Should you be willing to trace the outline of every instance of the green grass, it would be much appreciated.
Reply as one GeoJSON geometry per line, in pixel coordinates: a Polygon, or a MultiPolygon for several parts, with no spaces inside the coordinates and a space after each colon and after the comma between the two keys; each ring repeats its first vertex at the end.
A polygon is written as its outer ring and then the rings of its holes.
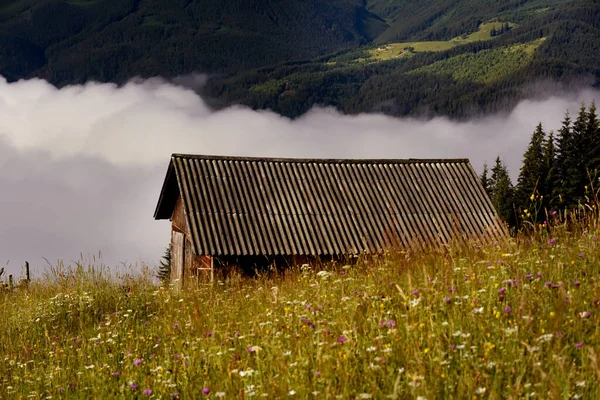
{"type": "MultiPolygon", "coordinates": [[[[472,42],[476,41],[491,40],[495,38],[491,36],[492,29],[500,30],[504,22],[488,22],[480,25],[478,31],[474,32],[463,37],[462,36],[452,39],[453,42],[464,43],[472,42]]],[[[515,28],[517,25],[513,23],[509,22],[508,24],[510,28],[515,28]]]]}
{"type": "Polygon", "coordinates": [[[474,54],[462,54],[414,70],[408,73],[428,73],[436,75],[451,75],[456,80],[460,80],[483,83],[489,83],[500,80],[505,77],[526,66],[531,60],[536,49],[546,40],[542,38],[535,41],[524,44],[518,44],[502,48],[490,50],[483,50],[474,54]]]}
{"type": "MultiPolygon", "coordinates": [[[[422,41],[412,42],[390,43],[386,44],[367,50],[369,56],[358,60],[365,62],[379,62],[394,59],[408,57],[412,56],[417,53],[430,52],[438,52],[448,50],[456,46],[471,42],[487,40],[492,40],[491,32],[493,28],[499,30],[504,23],[502,22],[488,22],[480,25],[478,31],[451,39],[450,41],[422,41]]],[[[511,28],[518,26],[513,23],[508,23],[511,28]]]]}
{"type": "Polygon", "coordinates": [[[380,258],[360,258],[355,265],[329,264],[322,270],[310,265],[288,271],[284,276],[232,279],[179,292],[152,284],[147,277],[128,278],[118,283],[95,271],[56,269],[41,281],[32,282],[28,288],[0,293],[2,328],[0,332],[0,398],[214,398],[283,397],[364,399],[369,398],[526,398],[534,395],[539,398],[593,398],[599,392],[600,306],[600,246],[596,238],[600,232],[596,222],[581,224],[572,229],[551,220],[548,228],[539,228],[535,234],[499,243],[486,243],[429,254],[390,253],[380,258]]]}
{"type": "Polygon", "coordinates": [[[457,45],[452,42],[444,41],[426,41],[424,42],[414,42],[392,43],[380,46],[370,50],[368,52],[370,56],[367,60],[372,61],[387,61],[387,60],[411,56],[416,53],[427,52],[437,52],[447,50],[457,45]]]}

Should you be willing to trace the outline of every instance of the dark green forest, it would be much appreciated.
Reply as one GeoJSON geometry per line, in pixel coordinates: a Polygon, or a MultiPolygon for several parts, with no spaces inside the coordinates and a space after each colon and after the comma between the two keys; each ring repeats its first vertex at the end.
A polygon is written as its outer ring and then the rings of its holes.
{"type": "Polygon", "coordinates": [[[594,208],[598,204],[600,189],[600,124],[595,102],[588,106],[582,104],[576,115],[571,116],[567,109],[561,125],[556,131],[546,131],[540,122],[533,132],[530,142],[523,156],[523,161],[516,184],[511,183],[508,170],[499,156],[490,170],[486,164],[480,178],[501,218],[514,228],[526,227],[525,222],[546,224],[561,212],[589,207],[594,208]]]}
{"type": "Polygon", "coordinates": [[[547,82],[570,87],[574,85],[598,85],[600,81],[600,0],[434,0],[419,2],[403,0],[176,0],[165,2],[150,0],[0,0],[0,74],[10,81],[35,77],[46,79],[58,87],[90,81],[124,83],[134,77],[162,76],[167,79],[195,72],[209,74],[209,81],[200,93],[215,107],[244,104],[256,109],[270,109],[290,117],[299,116],[315,105],[338,107],[344,113],[381,112],[393,115],[445,115],[461,118],[508,108],[521,99],[539,94],[535,82],[547,82]],[[408,57],[376,58],[371,53],[387,43],[426,41],[449,41],[453,47],[442,51],[413,51],[415,46],[406,46],[408,57]],[[500,23],[487,40],[462,40],[490,21],[500,23]]]}

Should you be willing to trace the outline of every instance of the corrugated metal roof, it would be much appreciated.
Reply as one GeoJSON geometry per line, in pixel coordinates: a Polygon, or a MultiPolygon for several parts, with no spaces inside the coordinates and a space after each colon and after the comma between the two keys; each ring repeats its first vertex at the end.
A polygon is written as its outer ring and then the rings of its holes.
{"type": "Polygon", "coordinates": [[[467,159],[417,160],[365,160],[287,159],[207,156],[173,154],[155,214],[156,219],[170,218],[179,193],[183,196],[188,226],[196,255],[325,255],[378,252],[390,246],[420,247],[464,237],[489,239],[505,234],[491,203],[467,159]]]}

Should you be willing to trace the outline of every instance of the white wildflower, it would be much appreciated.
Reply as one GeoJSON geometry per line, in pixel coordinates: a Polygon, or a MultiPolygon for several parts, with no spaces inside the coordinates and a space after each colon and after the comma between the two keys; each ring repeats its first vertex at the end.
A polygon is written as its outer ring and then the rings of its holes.
{"type": "Polygon", "coordinates": [[[585,387],[586,385],[586,381],[579,381],[574,384],[578,387],[585,387]]]}
{"type": "Polygon", "coordinates": [[[288,393],[289,396],[293,396],[296,395],[296,391],[292,389],[292,391],[291,389],[288,393]]]}
{"type": "Polygon", "coordinates": [[[552,340],[553,336],[553,334],[549,333],[551,334],[546,334],[542,335],[537,338],[536,337],[536,341],[541,342],[548,342],[552,340]]]}
{"type": "Polygon", "coordinates": [[[356,397],[359,399],[368,399],[372,398],[372,395],[368,393],[361,393],[356,397]]]}
{"type": "Polygon", "coordinates": [[[485,394],[486,390],[486,388],[484,387],[480,387],[475,390],[475,392],[476,394],[481,395],[485,394]]]}

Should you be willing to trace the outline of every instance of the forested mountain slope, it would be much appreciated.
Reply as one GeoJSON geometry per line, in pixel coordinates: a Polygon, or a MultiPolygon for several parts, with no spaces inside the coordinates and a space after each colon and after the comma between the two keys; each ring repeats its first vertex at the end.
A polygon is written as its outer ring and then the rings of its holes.
{"type": "Polygon", "coordinates": [[[422,115],[441,114],[460,118],[510,108],[520,99],[539,94],[539,90],[549,84],[572,88],[576,85],[597,85],[600,81],[600,1],[583,0],[541,9],[528,19],[499,35],[482,40],[467,40],[463,37],[471,31],[443,42],[414,42],[414,36],[411,41],[392,45],[381,44],[322,58],[314,62],[294,63],[265,68],[211,80],[206,93],[215,99],[217,105],[241,103],[257,108],[268,108],[292,117],[302,114],[315,104],[334,106],[347,113],[370,111],[384,112],[393,115],[422,115]]]}
{"type": "Polygon", "coordinates": [[[41,77],[58,86],[95,80],[122,83],[134,77],[162,76],[167,78],[194,72],[208,73],[211,77],[203,93],[217,107],[240,103],[256,108],[269,108],[288,116],[298,116],[316,104],[334,106],[347,113],[381,111],[395,115],[434,113],[460,117],[507,107],[531,93],[532,82],[546,81],[593,84],[600,82],[600,0],[359,0],[173,0],[166,2],[155,0],[0,0],[0,74],[10,80],[41,77]]]}
{"type": "Polygon", "coordinates": [[[0,74],[12,79],[33,76],[40,76],[60,85],[93,79],[104,81],[122,81],[134,76],[173,76],[195,71],[214,72],[232,72],[286,60],[307,58],[342,49],[352,48],[370,42],[387,27],[385,23],[368,12],[360,0],[171,0],[167,1],[151,0],[41,0],[0,1],[0,74]]]}

